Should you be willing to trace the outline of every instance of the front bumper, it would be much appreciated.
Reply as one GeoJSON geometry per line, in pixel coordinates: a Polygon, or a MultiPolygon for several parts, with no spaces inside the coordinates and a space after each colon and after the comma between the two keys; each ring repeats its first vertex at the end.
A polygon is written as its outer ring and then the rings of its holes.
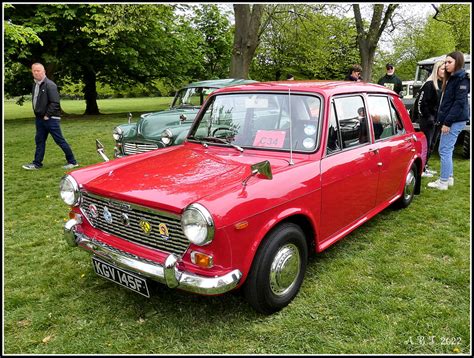
{"type": "Polygon", "coordinates": [[[92,253],[98,257],[111,264],[121,268],[141,275],[164,284],[171,288],[177,288],[187,291],[200,294],[212,295],[224,293],[231,290],[237,286],[243,274],[236,269],[222,276],[212,277],[199,276],[189,272],[181,271],[177,268],[178,258],[175,254],[170,254],[166,259],[163,265],[155,262],[137,257],[119,250],[87,236],[77,231],[77,225],[81,223],[75,219],[71,219],[64,225],[64,236],[69,245],[74,246],[78,246],[83,249],[92,253]]]}

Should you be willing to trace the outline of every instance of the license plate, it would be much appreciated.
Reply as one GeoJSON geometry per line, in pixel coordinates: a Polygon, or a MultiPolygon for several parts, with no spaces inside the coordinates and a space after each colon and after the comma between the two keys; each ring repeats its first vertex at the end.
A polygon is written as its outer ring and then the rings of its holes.
{"type": "Polygon", "coordinates": [[[92,259],[93,266],[96,274],[142,295],[149,298],[150,297],[148,288],[146,280],[100,260],[93,256],[92,259]]]}

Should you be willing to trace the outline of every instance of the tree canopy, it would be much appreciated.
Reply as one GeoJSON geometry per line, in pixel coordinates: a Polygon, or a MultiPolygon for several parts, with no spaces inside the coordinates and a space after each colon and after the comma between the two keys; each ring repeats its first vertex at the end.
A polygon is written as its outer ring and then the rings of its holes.
{"type": "Polygon", "coordinates": [[[402,79],[412,79],[417,61],[429,57],[441,55],[456,49],[466,53],[470,51],[470,4],[447,4],[433,5],[432,10],[422,21],[404,20],[399,11],[409,4],[381,4],[363,5],[372,12],[362,11],[360,4],[234,4],[233,7],[213,4],[194,4],[98,3],[80,4],[68,3],[56,4],[4,4],[4,89],[7,96],[19,96],[29,94],[31,90],[30,65],[35,62],[44,62],[48,76],[61,86],[67,83],[81,84],[86,104],[86,114],[98,113],[97,98],[97,87],[106,85],[117,91],[138,86],[149,88],[175,88],[194,80],[231,77],[272,80],[283,79],[290,72],[299,79],[343,79],[349,66],[357,63],[362,65],[364,79],[370,81],[382,68],[387,59],[396,59],[397,73],[402,79]],[[379,41],[389,26],[390,30],[396,27],[400,30],[389,51],[380,48],[379,41]]]}

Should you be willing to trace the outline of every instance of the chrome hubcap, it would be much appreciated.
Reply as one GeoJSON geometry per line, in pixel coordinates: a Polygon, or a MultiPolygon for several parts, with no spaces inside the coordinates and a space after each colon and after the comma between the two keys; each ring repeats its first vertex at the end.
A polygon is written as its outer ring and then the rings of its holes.
{"type": "Polygon", "coordinates": [[[300,253],[297,247],[292,244],[287,244],[279,249],[279,250],[275,256],[270,269],[270,286],[273,293],[280,296],[285,294],[292,289],[300,272],[300,265],[301,261],[300,257],[300,253]]]}
{"type": "Polygon", "coordinates": [[[416,179],[413,170],[409,170],[411,171],[407,174],[406,181],[404,191],[404,196],[405,200],[409,200],[412,195],[413,195],[415,187],[416,179]]]}

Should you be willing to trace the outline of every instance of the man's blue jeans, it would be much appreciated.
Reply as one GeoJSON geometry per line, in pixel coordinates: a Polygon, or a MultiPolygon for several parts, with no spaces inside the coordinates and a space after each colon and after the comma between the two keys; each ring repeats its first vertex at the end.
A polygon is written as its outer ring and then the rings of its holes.
{"type": "Polygon", "coordinates": [[[459,135],[466,125],[465,121],[461,122],[455,122],[451,125],[450,130],[447,134],[441,133],[439,147],[438,152],[439,150],[441,168],[440,173],[440,179],[443,181],[448,181],[449,177],[453,175],[453,160],[452,160],[454,148],[459,135]]]}
{"type": "Polygon", "coordinates": [[[77,164],[72,151],[69,145],[64,138],[61,131],[60,124],[60,119],[56,119],[50,118],[49,120],[45,120],[41,118],[36,118],[36,131],[35,140],[36,146],[35,157],[33,162],[37,167],[42,167],[42,163],[44,158],[46,146],[46,141],[49,133],[51,135],[56,143],[63,151],[65,155],[67,162],[73,164],[77,164]]]}

